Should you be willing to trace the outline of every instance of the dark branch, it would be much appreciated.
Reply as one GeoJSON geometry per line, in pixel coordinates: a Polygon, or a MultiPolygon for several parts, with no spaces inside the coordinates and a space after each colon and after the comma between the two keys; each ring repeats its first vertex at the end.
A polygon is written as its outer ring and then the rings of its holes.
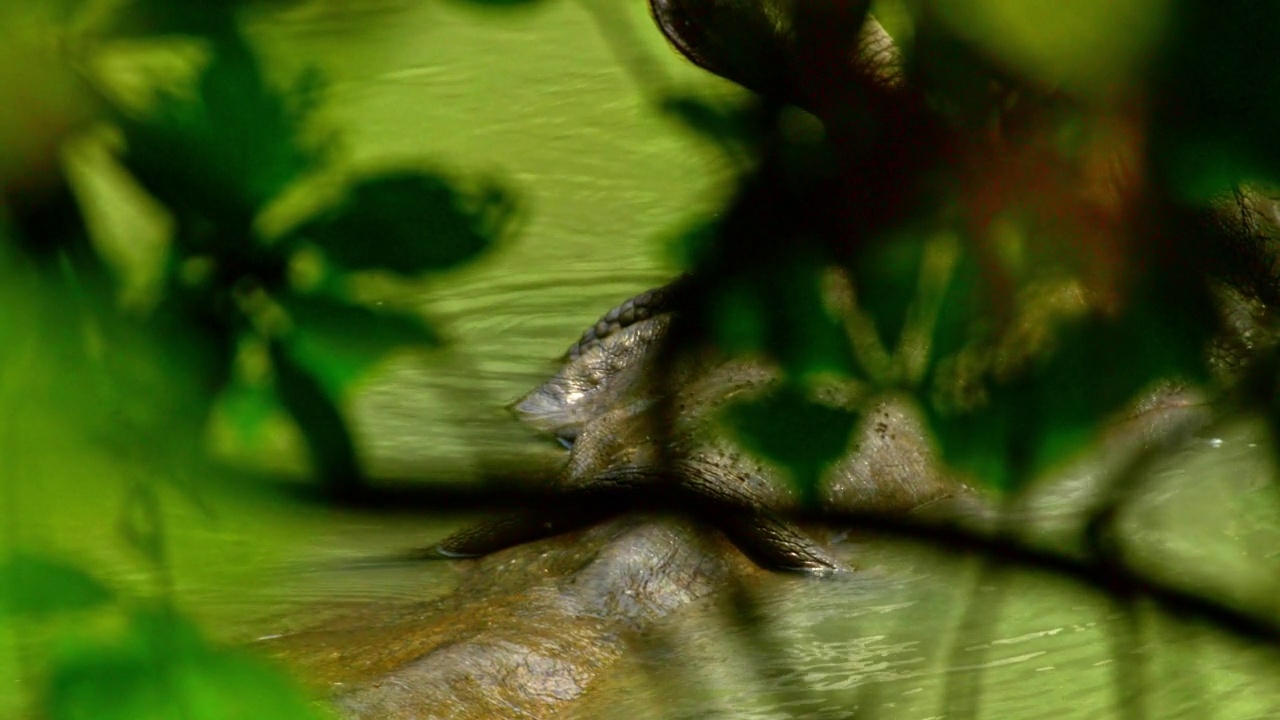
{"type": "MultiPolygon", "coordinates": [[[[963,525],[955,521],[850,510],[778,514],[788,520],[854,528],[890,538],[919,543],[952,555],[979,554],[1003,565],[1043,571],[1074,582],[1109,597],[1145,597],[1170,615],[1207,624],[1242,638],[1280,645],[1280,623],[1268,616],[1152,577],[1113,559],[1095,560],[1032,546],[1025,541],[963,525]]],[[[419,514],[427,516],[480,512],[546,510],[574,507],[584,514],[616,515],[621,507],[630,511],[689,514],[715,526],[726,508],[680,507],[688,503],[653,486],[642,489],[629,482],[617,488],[567,492],[545,488],[513,473],[485,484],[451,485],[433,484],[371,485],[357,495],[334,497],[313,489],[293,487],[286,491],[301,494],[305,500],[361,510],[419,514]]]]}

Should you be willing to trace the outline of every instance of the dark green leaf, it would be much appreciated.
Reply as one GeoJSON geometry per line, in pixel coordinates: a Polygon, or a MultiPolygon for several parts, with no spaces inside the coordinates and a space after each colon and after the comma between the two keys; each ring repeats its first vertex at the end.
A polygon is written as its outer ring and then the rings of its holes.
{"type": "Polygon", "coordinates": [[[781,265],[741,268],[738,274],[715,278],[704,304],[705,320],[717,345],[729,353],[760,353],[776,359],[796,378],[831,372],[846,375],[854,375],[854,362],[848,334],[823,297],[823,269],[818,263],[808,261],[798,253],[781,265]]]}
{"type": "Polygon", "coordinates": [[[112,600],[113,593],[97,580],[70,563],[47,557],[25,554],[13,554],[0,565],[0,610],[13,615],[39,617],[49,616],[61,613],[91,609],[101,606],[112,600]]]}
{"type": "Polygon", "coordinates": [[[956,37],[935,18],[920,17],[916,30],[913,52],[908,56],[908,71],[912,81],[927,95],[931,104],[957,124],[971,128],[982,128],[1000,115],[1005,95],[998,88],[1010,86],[1011,79],[970,44],[956,37]]]}
{"type": "Polygon", "coordinates": [[[190,0],[180,3],[174,3],[167,0],[133,0],[114,13],[109,28],[113,36],[141,33],[152,35],[180,34],[219,38],[229,38],[236,34],[236,11],[240,5],[246,4],[246,0],[190,0]]]}
{"type": "Polygon", "coordinates": [[[816,503],[819,480],[824,469],[847,452],[851,435],[859,418],[859,413],[812,402],[793,385],[785,385],[765,397],[737,403],[726,410],[724,420],[741,443],[750,450],[789,469],[805,502],[816,503]]]}
{"type": "Polygon", "coordinates": [[[347,387],[392,350],[413,346],[438,346],[442,341],[421,318],[394,310],[378,310],[345,302],[322,295],[287,295],[281,301],[296,325],[288,340],[290,352],[327,390],[332,397],[339,397],[347,387]]]}
{"type": "Polygon", "coordinates": [[[1280,124],[1280,78],[1274,70],[1276,30],[1280,27],[1280,4],[1247,0],[1226,0],[1222,2],[1184,2],[1173,4],[1173,24],[1158,71],[1158,90],[1150,128],[1153,155],[1168,181],[1186,197],[1203,199],[1231,189],[1238,181],[1261,178],[1280,179],[1280,137],[1274,129],[1280,124]]]}
{"type": "MultiPolygon", "coordinates": [[[[991,342],[993,333],[997,330],[997,310],[993,296],[980,267],[966,247],[960,251],[937,300],[937,314],[933,321],[930,340],[930,366],[935,365],[938,360],[950,357],[976,342],[991,342]]],[[[902,292],[894,289],[893,281],[896,277],[899,283],[908,283],[905,274],[883,273],[868,273],[873,283],[866,291],[858,287],[859,303],[869,302],[875,308],[881,301],[875,298],[864,300],[864,296],[879,292],[881,287],[888,293],[902,292]]],[[[897,316],[891,305],[886,305],[884,312],[891,318],[897,316]]],[[[999,309],[1007,314],[1013,311],[1008,307],[999,309]]]]}
{"type": "Polygon", "coordinates": [[[232,382],[224,392],[220,400],[221,408],[230,421],[240,443],[250,443],[260,436],[263,426],[272,415],[281,410],[279,401],[274,391],[267,385],[243,382],[232,382]]]}
{"type": "Polygon", "coordinates": [[[185,225],[178,237],[188,252],[245,244],[253,217],[288,185],[319,162],[318,152],[303,146],[298,137],[303,120],[316,100],[315,76],[308,76],[292,93],[280,93],[267,86],[259,62],[242,40],[229,36],[215,46],[213,60],[200,77],[195,97],[168,94],[147,118],[119,117],[127,142],[124,164],[150,193],[170,208],[185,225]]]}
{"type": "Polygon", "coordinates": [[[752,126],[750,116],[740,108],[730,107],[691,95],[671,95],[662,99],[661,109],[702,138],[708,140],[732,158],[737,158],[757,139],[758,129],[752,126]]]}
{"type": "Polygon", "coordinates": [[[294,358],[291,348],[286,348],[280,341],[272,341],[269,347],[276,388],[282,404],[295,420],[304,438],[314,465],[314,471],[324,483],[341,492],[359,486],[362,476],[353,441],[345,420],[336,402],[315,377],[309,368],[294,358]]]}
{"type": "Polygon", "coordinates": [[[891,350],[896,348],[918,287],[926,240],[923,235],[914,234],[909,236],[889,238],[868,245],[865,251],[851,266],[858,305],[872,317],[884,347],[891,350]]]}
{"type": "Polygon", "coordinates": [[[697,217],[668,240],[668,252],[672,260],[681,267],[688,268],[704,267],[715,263],[715,254],[718,250],[721,224],[716,218],[697,217]]]}
{"type": "Polygon", "coordinates": [[[291,235],[293,242],[309,241],[320,247],[333,263],[351,270],[386,270],[405,275],[450,269],[471,261],[506,232],[515,212],[515,203],[509,193],[493,184],[474,194],[467,194],[441,176],[409,171],[386,174],[364,180],[353,187],[345,201],[318,218],[295,230],[291,235]]]}
{"type": "MultiPolygon", "coordinates": [[[[1030,358],[1008,373],[997,370],[998,358],[969,356],[970,362],[991,364],[988,368],[964,377],[980,387],[942,387],[957,377],[935,374],[934,395],[924,404],[946,462],[996,488],[1013,491],[1083,449],[1100,432],[1108,418],[1159,381],[1169,379],[1200,381],[1206,377],[1204,350],[1216,327],[1209,298],[1194,278],[1182,283],[1169,276],[1136,285],[1125,314],[1111,318],[1095,312],[1062,323],[1053,334],[1053,350],[1030,358]],[[958,396],[973,399],[972,404],[954,401],[958,396]]],[[[962,354],[940,361],[934,370],[944,370],[965,359],[962,354]]]]}

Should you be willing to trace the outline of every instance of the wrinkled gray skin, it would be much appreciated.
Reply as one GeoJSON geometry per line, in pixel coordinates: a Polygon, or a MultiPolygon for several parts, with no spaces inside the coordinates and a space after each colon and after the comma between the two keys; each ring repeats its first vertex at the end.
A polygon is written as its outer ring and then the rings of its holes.
{"type": "MultiPolygon", "coordinates": [[[[712,523],[641,512],[602,519],[574,532],[584,522],[569,512],[563,528],[541,516],[492,523],[451,538],[441,545],[454,553],[489,553],[482,558],[456,563],[462,578],[457,590],[441,600],[409,606],[375,607],[272,642],[278,653],[315,679],[336,689],[336,706],[351,719],[552,717],[585,692],[597,675],[632,650],[635,637],[671,612],[733,583],[748,583],[767,566],[825,574],[846,566],[832,549],[808,531],[778,520],[771,512],[796,506],[796,497],[780,471],[743,453],[721,430],[716,416],[727,403],[768,391],[778,380],[779,372],[763,362],[700,356],[671,368],[658,392],[648,374],[672,317],[651,307],[621,320],[632,300],[588,331],[567,355],[559,374],[515,404],[518,415],[534,429],[576,438],[557,482],[566,487],[625,481],[631,470],[642,476],[634,491],[646,492],[645,468],[672,467],[693,501],[725,508],[712,523]],[[670,396],[669,415],[660,414],[659,398],[670,396]],[[671,425],[658,433],[655,423],[669,416],[671,425]]],[[[827,472],[823,501],[834,506],[903,510],[964,490],[937,472],[918,420],[905,403],[888,400],[876,404],[850,445],[850,453],[827,472]]],[[[858,398],[834,385],[819,398],[837,406],[858,398]]]]}
{"type": "MultiPolygon", "coordinates": [[[[552,718],[582,697],[601,673],[636,649],[635,641],[670,613],[732,584],[749,585],[764,572],[759,564],[824,572],[858,559],[802,529],[778,523],[751,507],[782,509],[796,502],[779,472],[743,454],[723,437],[714,416],[728,401],[768,390],[778,373],[766,364],[701,357],[669,373],[675,413],[669,433],[652,430],[659,395],[637,369],[651,359],[670,316],[661,312],[629,325],[614,321],[591,330],[558,375],[516,404],[527,423],[544,432],[572,433],[576,438],[559,481],[567,486],[592,482],[619,468],[643,468],[674,457],[689,484],[734,497],[737,523],[707,523],[644,513],[622,515],[567,532],[526,524],[487,526],[451,539],[455,548],[494,551],[484,557],[453,563],[460,574],[459,588],[440,600],[408,605],[373,605],[327,621],[323,626],[272,641],[277,652],[316,681],[333,687],[337,707],[346,718],[393,720],[416,718],[552,718]],[[668,437],[673,452],[663,458],[654,439],[668,437]]],[[[824,502],[836,507],[902,510],[965,490],[939,474],[918,420],[904,402],[891,399],[873,403],[846,456],[826,473],[824,502]]],[[[1113,427],[1105,450],[1117,463],[1204,413],[1174,393],[1160,393],[1134,408],[1136,419],[1113,427]]],[[[835,405],[857,399],[837,385],[822,396],[835,405]]],[[[947,502],[929,508],[946,513],[947,502]]]]}
{"type": "MultiPolygon", "coordinates": [[[[780,370],[759,359],[724,359],[709,351],[669,361],[663,347],[673,319],[667,299],[676,293],[669,287],[643,294],[610,311],[571,348],[559,373],[513,406],[526,425],[573,442],[569,459],[555,484],[562,489],[616,488],[639,497],[664,491],[673,499],[709,509],[717,524],[743,552],[766,568],[828,574],[840,565],[803,531],[777,518],[778,513],[798,509],[798,498],[784,470],[754,456],[733,439],[720,418],[727,405],[764,396],[781,382],[780,370]]],[[[919,423],[904,402],[887,399],[874,403],[844,457],[827,470],[820,496],[826,507],[903,512],[965,490],[957,483],[944,478],[924,452],[927,444],[919,423]]],[[[506,519],[461,533],[440,544],[440,552],[452,556],[479,555],[552,533],[582,521],[569,507],[567,517],[546,514],[506,519]]],[[[814,399],[834,407],[862,410],[867,402],[856,387],[832,385],[814,399]]]]}

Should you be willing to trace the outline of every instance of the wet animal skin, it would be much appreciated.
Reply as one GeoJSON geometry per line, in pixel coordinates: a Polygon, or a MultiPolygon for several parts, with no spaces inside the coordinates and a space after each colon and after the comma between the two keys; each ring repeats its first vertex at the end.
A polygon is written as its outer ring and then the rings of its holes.
{"type": "MultiPolygon", "coordinates": [[[[678,309],[659,313],[654,298],[676,298],[680,288],[667,286],[626,301],[609,312],[576,345],[557,374],[514,405],[515,412],[529,427],[561,437],[572,448],[554,487],[572,494],[561,508],[501,519],[457,534],[437,546],[440,553],[450,557],[483,555],[509,546],[589,525],[611,514],[660,508],[663,503],[705,519],[725,533],[745,554],[766,568],[828,574],[840,566],[814,538],[779,516],[801,506],[785,470],[753,456],[731,439],[720,419],[728,404],[768,393],[783,380],[780,371],[764,360],[718,356],[713,352],[673,359],[666,351],[665,343],[678,309]],[[639,306],[648,308],[644,313],[628,312],[639,306]]],[[[835,463],[827,474],[824,501],[858,508],[906,511],[962,490],[962,486],[945,478],[932,463],[922,427],[901,404],[890,401],[866,403],[853,398],[870,410],[845,459],[835,463]]],[[[824,400],[839,405],[851,400],[836,394],[824,400]]]]}
{"type": "MultiPolygon", "coordinates": [[[[511,407],[529,427],[554,436],[571,451],[565,467],[553,484],[559,489],[577,492],[582,503],[539,513],[501,519],[454,535],[436,548],[445,557],[474,556],[590,524],[606,514],[645,508],[659,487],[669,501],[711,519],[743,552],[765,567],[825,574],[838,568],[836,561],[804,531],[778,518],[778,512],[798,506],[784,470],[761,462],[726,438],[718,418],[727,402],[770,391],[782,379],[777,369],[760,362],[736,361],[705,352],[666,354],[672,323],[691,280],[683,277],[666,286],[637,295],[607,312],[566,351],[560,372],[511,407]],[[607,502],[592,502],[594,490],[607,502]]],[[[760,93],[784,98],[794,95],[789,76],[793,40],[786,20],[793,0],[649,0],[652,15],[669,42],[695,64],[760,93]]],[[[831,468],[827,491],[830,500],[891,510],[910,509],[955,492],[958,485],[942,477],[927,455],[923,431],[908,411],[892,401],[873,406],[846,459],[831,468]],[[901,432],[888,432],[891,425],[871,419],[890,414],[901,432]]],[[[899,81],[899,58],[893,43],[873,19],[866,19],[849,62],[872,70],[869,76],[887,88],[899,81]]]]}

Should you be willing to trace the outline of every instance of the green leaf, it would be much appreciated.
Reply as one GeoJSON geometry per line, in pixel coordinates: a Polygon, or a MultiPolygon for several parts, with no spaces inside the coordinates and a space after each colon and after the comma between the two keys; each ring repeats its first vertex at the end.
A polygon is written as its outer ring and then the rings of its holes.
{"type": "Polygon", "coordinates": [[[421,318],[398,311],[377,309],[349,303],[323,295],[286,295],[281,301],[296,326],[287,341],[291,353],[326,389],[332,397],[338,397],[355,380],[363,376],[372,365],[385,357],[390,351],[411,346],[438,347],[442,341],[421,318]]]}
{"type": "Polygon", "coordinates": [[[671,261],[684,268],[691,268],[710,265],[715,262],[715,254],[718,249],[720,228],[721,224],[718,218],[699,217],[691,221],[683,228],[667,240],[667,254],[671,261]]]}
{"type": "Polygon", "coordinates": [[[911,234],[901,237],[892,237],[868,244],[861,255],[851,266],[858,305],[872,317],[884,347],[891,350],[897,346],[918,288],[927,238],[920,234],[911,234]]]}
{"type": "Polygon", "coordinates": [[[661,99],[661,110],[701,138],[708,141],[733,160],[739,158],[754,141],[758,140],[759,128],[752,125],[756,119],[741,107],[735,107],[688,94],[672,94],[661,99]]]}
{"type": "Polygon", "coordinates": [[[271,417],[282,409],[275,393],[269,385],[243,382],[232,382],[224,391],[220,400],[220,406],[230,421],[239,443],[248,444],[260,437],[264,426],[271,417]]]}
{"type": "Polygon", "coordinates": [[[352,437],[338,404],[348,386],[391,350],[411,345],[437,345],[439,341],[417,317],[395,312],[383,312],[320,295],[290,295],[281,300],[295,326],[285,337],[272,339],[268,346],[278,396],[301,430],[319,476],[340,491],[351,489],[362,477],[352,437]]]}
{"type": "Polygon", "coordinates": [[[166,0],[134,0],[113,13],[107,26],[112,36],[142,33],[149,35],[197,35],[207,37],[222,38],[234,36],[238,30],[236,24],[236,6],[243,4],[245,0],[190,0],[180,3],[173,3],[166,0]]]}
{"type": "Polygon", "coordinates": [[[999,84],[1007,81],[1007,73],[1000,70],[972,44],[957,37],[938,20],[936,12],[918,18],[913,50],[908,59],[912,83],[920,88],[932,106],[958,125],[972,129],[984,127],[1001,114],[1001,95],[991,91],[999,84]]]}
{"type": "Polygon", "coordinates": [[[945,460],[954,467],[972,474],[984,483],[1011,492],[1079,452],[1095,439],[1110,417],[1159,381],[1173,378],[1195,382],[1207,378],[1204,350],[1216,327],[1210,300],[1197,278],[1179,279],[1166,275],[1135,284],[1126,312],[1114,318],[1095,311],[1060,324],[1053,332],[1053,350],[1032,357],[1010,371],[999,370],[997,358],[958,354],[936,364],[935,371],[944,371],[959,362],[990,363],[990,367],[966,377],[970,387],[948,387],[957,377],[935,372],[934,395],[923,403],[945,460]]]}
{"type": "Polygon", "coordinates": [[[850,438],[860,416],[857,412],[816,403],[810,400],[794,385],[788,383],[765,397],[738,402],[726,409],[723,420],[744,447],[788,469],[806,503],[816,503],[822,471],[849,450],[850,438]]]}
{"type": "Polygon", "coordinates": [[[111,601],[114,595],[105,585],[70,563],[48,557],[26,554],[13,554],[0,565],[0,610],[15,616],[46,617],[62,613],[94,609],[111,601]]]}
{"type": "Polygon", "coordinates": [[[268,87],[258,60],[240,38],[229,34],[215,45],[213,60],[200,77],[196,91],[191,97],[170,92],[147,117],[138,118],[122,115],[117,118],[128,143],[123,163],[148,191],[171,209],[186,226],[178,236],[191,253],[246,242],[253,217],[288,185],[319,162],[319,153],[302,145],[298,135],[305,117],[315,102],[318,84],[314,75],[307,75],[292,92],[282,93],[268,87]]]}
{"type": "Polygon", "coordinates": [[[355,185],[342,203],[293,231],[286,242],[312,242],[335,264],[351,270],[386,270],[405,275],[447,270],[471,261],[506,233],[515,214],[516,204],[508,192],[493,184],[468,195],[441,176],[405,170],[369,178],[355,185]]]}
{"type": "Polygon", "coordinates": [[[1204,199],[1232,189],[1236,183],[1251,179],[1280,179],[1280,138],[1274,130],[1280,123],[1280,77],[1273,71],[1276,63],[1275,34],[1280,25],[1280,4],[1242,0],[1218,2],[1185,2],[1172,4],[1173,27],[1160,63],[1149,131],[1153,157],[1167,179],[1185,198],[1204,199]]]}
{"type": "Polygon", "coordinates": [[[737,269],[735,274],[714,278],[703,309],[706,322],[718,347],[732,354],[761,353],[778,360],[793,377],[805,378],[815,374],[832,373],[851,376],[855,374],[855,365],[848,335],[841,320],[829,307],[823,295],[823,266],[796,251],[788,260],[772,265],[763,263],[737,269]]]}
{"type": "Polygon", "coordinates": [[[1048,0],[951,0],[932,5],[932,13],[958,36],[965,38],[1010,70],[1044,85],[1090,95],[1113,93],[1132,86],[1163,29],[1164,10],[1171,4],[1162,0],[1080,0],[1069,4],[1048,0]],[[1123,27],[1125,32],[1117,34],[1116,27],[1123,27]]]}
{"type": "Polygon", "coordinates": [[[316,720],[325,716],[296,683],[275,666],[248,654],[213,648],[189,623],[170,612],[150,610],[135,613],[126,635],[117,642],[81,646],[55,663],[43,700],[43,716],[53,720],[165,720],[181,718],[189,720],[316,720]]]}
{"type": "Polygon", "coordinates": [[[309,368],[295,359],[292,349],[277,341],[271,341],[269,348],[276,388],[282,404],[293,417],[307,445],[316,473],[322,481],[339,490],[354,488],[361,481],[362,475],[352,438],[344,418],[334,398],[314,375],[309,368]]]}

